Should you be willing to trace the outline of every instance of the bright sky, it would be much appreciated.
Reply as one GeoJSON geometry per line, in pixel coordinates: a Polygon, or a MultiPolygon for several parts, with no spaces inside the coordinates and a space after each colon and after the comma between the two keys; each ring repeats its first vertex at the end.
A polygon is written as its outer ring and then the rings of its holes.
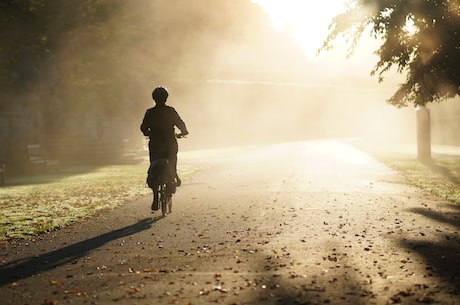
{"type": "Polygon", "coordinates": [[[333,17],[344,11],[344,4],[347,0],[323,0],[319,1],[305,0],[250,0],[261,6],[266,13],[271,17],[274,28],[278,30],[285,29],[289,31],[298,45],[302,48],[307,58],[311,60],[317,58],[317,50],[320,48],[328,33],[328,27],[333,17]]]}

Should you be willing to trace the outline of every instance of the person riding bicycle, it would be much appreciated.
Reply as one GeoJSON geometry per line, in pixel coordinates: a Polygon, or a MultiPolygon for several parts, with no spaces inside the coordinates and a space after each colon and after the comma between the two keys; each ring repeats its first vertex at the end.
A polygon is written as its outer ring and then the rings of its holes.
{"type": "MultiPolygon", "coordinates": [[[[165,87],[159,86],[154,89],[152,93],[152,97],[155,103],[155,106],[146,110],[142,123],[140,128],[145,137],[149,137],[149,158],[151,163],[159,159],[167,159],[171,168],[172,174],[175,179],[176,186],[181,186],[181,181],[177,173],[177,161],[178,145],[175,132],[175,126],[182,132],[176,136],[181,137],[185,136],[189,133],[184,122],[174,108],[165,104],[169,95],[168,91],[165,87]]],[[[158,208],[158,202],[155,202],[155,197],[152,206],[158,208]]]]}

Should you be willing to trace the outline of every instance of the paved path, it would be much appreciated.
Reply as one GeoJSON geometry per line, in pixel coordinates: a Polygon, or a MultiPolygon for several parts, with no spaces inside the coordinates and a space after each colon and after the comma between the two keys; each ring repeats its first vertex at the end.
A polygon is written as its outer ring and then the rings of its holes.
{"type": "Polygon", "coordinates": [[[343,141],[311,141],[216,151],[205,151],[183,154],[178,162],[204,168],[201,172],[181,186],[174,198],[173,214],[163,218],[149,211],[150,198],[146,198],[32,241],[26,241],[1,250],[0,287],[0,304],[292,304],[460,304],[460,210],[458,206],[442,201],[406,184],[400,175],[343,141]]]}

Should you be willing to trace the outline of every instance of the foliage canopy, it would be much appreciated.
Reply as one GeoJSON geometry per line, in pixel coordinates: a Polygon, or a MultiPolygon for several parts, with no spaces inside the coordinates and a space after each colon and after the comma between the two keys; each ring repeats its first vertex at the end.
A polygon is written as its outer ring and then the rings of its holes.
{"type": "MultiPolygon", "coordinates": [[[[40,63],[48,51],[56,55],[56,63],[59,70],[59,85],[62,107],[75,113],[84,113],[95,104],[90,97],[95,91],[101,99],[100,107],[106,114],[115,113],[123,114],[145,108],[145,101],[153,84],[187,80],[201,80],[210,78],[255,77],[263,78],[267,73],[268,62],[273,66],[273,56],[288,52],[286,37],[277,36],[265,29],[270,20],[257,5],[247,0],[176,0],[172,2],[160,0],[92,0],[72,1],[50,0],[0,0],[0,38],[4,43],[0,48],[0,70],[4,71],[0,76],[0,90],[1,96],[15,86],[14,73],[18,65],[18,54],[22,47],[29,47],[35,51],[36,63],[40,63]],[[128,105],[124,100],[133,101],[128,105]]],[[[19,111],[14,102],[15,91],[10,98],[3,98],[9,105],[0,105],[0,110],[19,111]]],[[[279,63],[278,71],[282,71],[286,61],[279,63]]],[[[292,60],[292,53],[282,57],[292,60]]],[[[302,58],[299,50],[297,58],[302,58]]]]}
{"type": "Polygon", "coordinates": [[[393,67],[400,73],[406,73],[406,80],[400,86],[388,102],[397,107],[404,107],[409,105],[422,106],[431,102],[439,102],[459,95],[460,85],[460,5],[458,0],[348,0],[345,12],[335,17],[331,23],[330,32],[322,48],[327,50],[333,47],[333,41],[341,36],[345,37],[350,44],[349,52],[351,56],[361,36],[369,31],[373,37],[383,42],[375,53],[380,57],[370,75],[378,74],[379,81],[383,81],[383,75],[393,67]]]}

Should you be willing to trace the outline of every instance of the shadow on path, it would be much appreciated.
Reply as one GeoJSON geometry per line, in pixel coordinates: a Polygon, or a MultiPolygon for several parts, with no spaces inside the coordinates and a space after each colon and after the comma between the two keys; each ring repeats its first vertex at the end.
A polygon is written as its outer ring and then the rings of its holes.
{"type": "Polygon", "coordinates": [[[457,233],[460,226],[460,206],[452,205],[450,210],[442,213],[428,209],[420,208],[409,209],[410,212],[419,214],[438,222],[451,226],[452,230],[441,231],[437,228],[436,231],[441,234],[441,238],[437,240],[413,240],[409,239],[400,241],[400,245],[417,253],[424,258],[428,265],[427,270],[427,274],[441,277],[445,283],[449,284],[458,293],[460,293],[459,286],[460,288],[460,240],[457,233]]]}
{"type": "Polygon", "coordinates": [[[40,255],[12,261],[4,265],[0,266],[0,287],[18,280],[23,279],[56,267],[73,261],[87,254],[88,252],[101,246],[108,242],[146,230],[151,228],[152,224],[160,219],[161,218],[146,218],[132,225],[121,228],[62,248],[40,255]]]}
{"type": "MultiPolygon", "coordinates": [[[[308,277],[293,271],[288,272],[288,275],[267,277],[264,282],[270,292],[265,291],[259,294],[253,293],[253,299],[248,303],[255,304],[274,304],[278,305],[311,304],[346,304],[363,305],[368,303],[368,298],[376,298],[368,287],[360,282],[359,275],[352,270],[346,270],[343,268],[333,268],[328,270],[327,274],[319,271],[315,274],[310,271],[308,277]]],[[[340,257],[341,263],[346,264],[347,257],[340,257]]]]}

